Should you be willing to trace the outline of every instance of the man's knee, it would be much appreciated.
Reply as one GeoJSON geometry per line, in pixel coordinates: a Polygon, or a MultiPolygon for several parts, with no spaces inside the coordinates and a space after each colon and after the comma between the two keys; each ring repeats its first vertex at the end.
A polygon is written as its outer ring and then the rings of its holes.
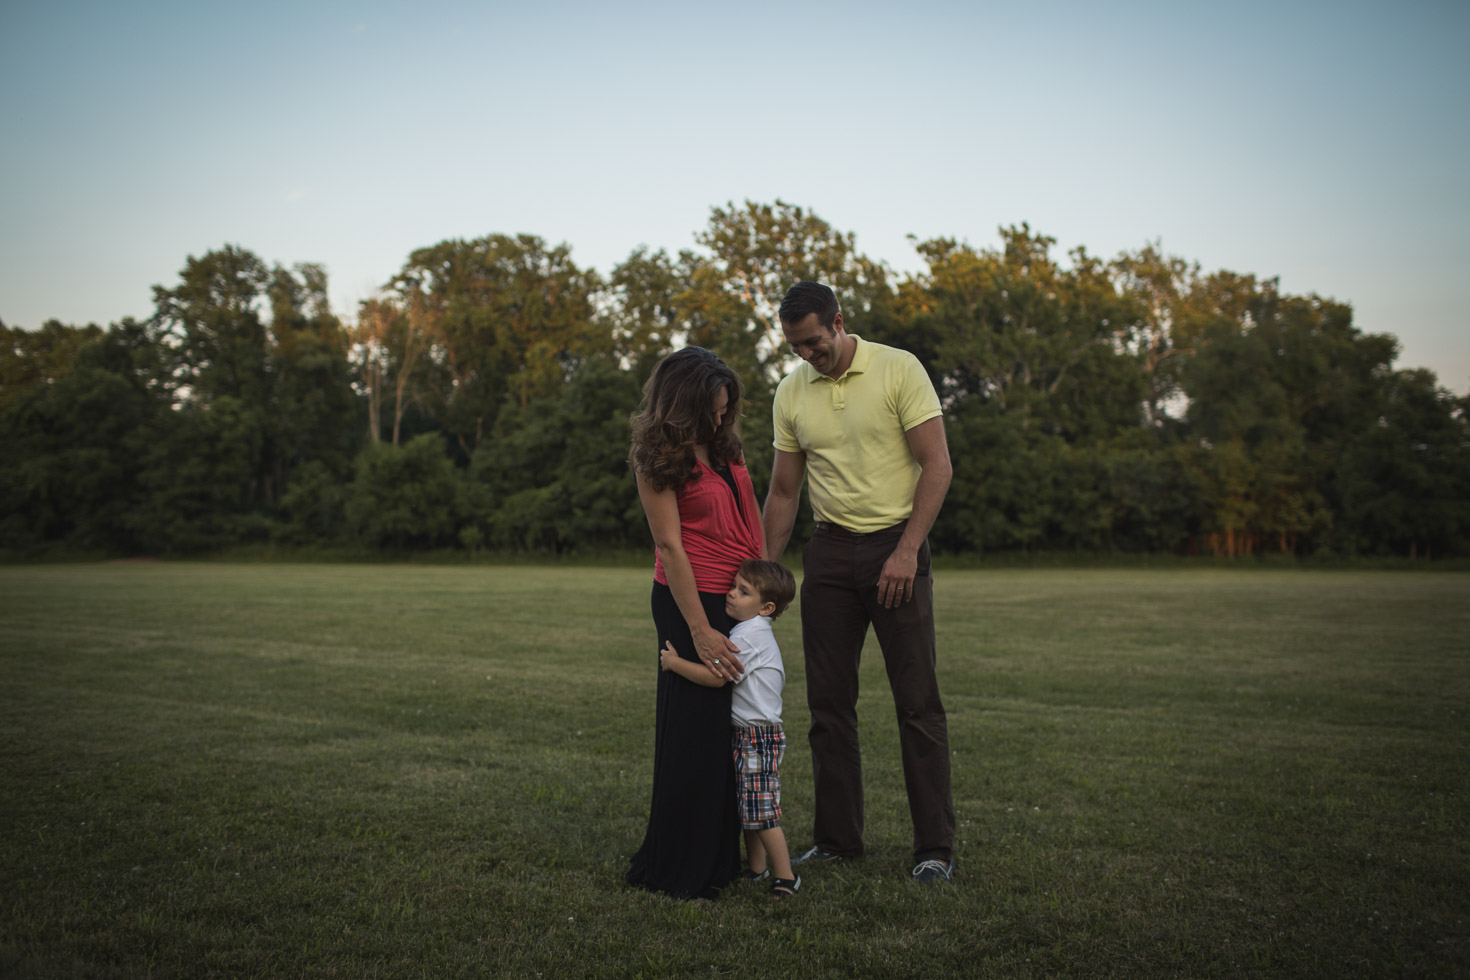
{"type": "Polygon", "coordinates": [[[947,715],[936,690],[932,696],[908,701],[895,700],[896,717],[900,730],[912,730],[935,738],[944,739],[947,733],[947,715]]]}
{"type": "Polygon", "coordinates": [[[808,697],[808,706],[811,716],[811,731],[816,732],[857,732],[857,716],[855,705],[836,700],[814,700],[808,697]]]}

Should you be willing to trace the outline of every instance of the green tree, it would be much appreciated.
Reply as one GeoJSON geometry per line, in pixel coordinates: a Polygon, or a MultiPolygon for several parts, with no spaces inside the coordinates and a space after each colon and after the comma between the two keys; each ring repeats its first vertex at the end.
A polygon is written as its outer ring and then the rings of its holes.
{"type": "Polygon", "coordinates": [[[941,516],[930,535],[936,547],[943,551],[980,554],[992,551],[1040,548],[1051,513],[1050,500],[1040,491],[1046,478],[1045,453],[1029,443],[1025,432],[992,406],[977,399],[954,404],[946,424],[954,476],[941,516]]]}
{"type": "Polygon", "coordinates": [[[392,295],[364,300],[359,307],[357,322],[350,332],[358,385],[367,403],[369,439],[374,442],[383,440],[383,409],[386,401],[392,414],[391,443],[398,446],[404,431],[404,420],[409,408],[425,408],[431,365],[427,356],[433,340],[431,335],[432,319],[422,296],[414,295],[412,308],[406,310],[392,295]]]}
{"type": "Polygon", "coordinates": [[[1464,403],[1438,385],[1432,372],[1411,369],[1382,376],[1376,416],[1357,437],[1344,443],[1329,485],[1339,515],[1332,540],[1342,552],[1395,553],[1418,558],[1470,552],[1470,431],[1464,403]]]}
{"type": "Polygon", "coordinates": [[[348,485],[339,473],[319,460],[310,460],[293,470],[281,502],[283,521],[277,532],[280,539],[292,544],[305,545],[343,541],[347,534],[346,505],[348,485]]]}
{"type": "Polygon", "coordinates": [[[94,324],[81,328],[65,325],[54,319],[45,322],[40,329],[34,331],[7,327],[0,321],[0,409],[27,391],[39,385],[53,383],[65,374],[82,348],[102,336],[103,331],[94,324]]]}
{"type": "Polygon", "coordinates": [[[1138,425],[1146,391],[1136,358],[1126,350],[1126,338],[1141,314],[1137,303],[1115,289],[1107,267],[1081,249],[1073,250],[1070,267],[1060,267],[1049,255],[1054,239],[1033,233],[1026,225],[1001,229],[1002,249],[980,251],[946,238],[917,245],[929,271],[900,284],[901,308],[908,322],[900,329],[930,358],[941,395],[950,404],[972,398],[994,405],[1020,428],[1074,440],[1094,440],[1138,425]]]}
{"type": "Polygon", "coordinates": [[[180,283],[172,288],[154,286],[155,313],[152,322],[165,347],[174,357],[173,383],[182,397],[205,406],[220,397],[230,397],[249,405],[263,405],[269,401],[270,376],[267,327],[262,311],[263,299],[272,275],[258,256],[237,246],[229,245],[198,258],[189,256],[180,274],[180,283]]]}
{"type": "Polygon", "coordinates": [[[1128,451],[1134,472],[1149,441],[1142,440],[1149,391],[1138,353],[1128,345],[1145,313],[1139,299],[1118,288],[1111,267],[1077,248],[1064,267],[1050,255],[1054,240],[1022,226],[1001,229],[1001,248],[979,250],[947,238],[915,243],[929,268],[900,282],[893,301],[875,304],[876,338],[912,350],[929,371],[946,411],[955,478],[935,537],[943,547],[956,550],[1115,547],[1114,522],[1137,507],[1109,494],[1137,485],[1137,481],[1112,481],[1113,453],[1128,451]]]}
{"type": "Polygon", "coordinates": [[[686,251],[678,264],[662,249],[652,253],[645,247],[640,247],[613,269],[607,284],[607,300],[600,315],[613,345],[613,352],[638,378],[646,378],[657,360],[672,351],[685,330],[680,299],[689,287],[688,267],[693,257],[686,251]]]}
{"type": "Polygon", "coordinates": [[[272,504],[280,486],[272,445],[274,384],[269,329],[263,312],[272,274],[257,256],[236,246],[227,246],[198,258],[188,257],[175,287],[154,286],[155,314],[151,321],[160,347],[171,359],[170,386],[181,407],[179,431],[201,439],[223,438],[226,442],[191,446],[160,444],[149,455],[150,485],[161,497],[149,509],[159,541],[190,550],[209,546],[200,535],[207,526],[221,532],[223,541],[236,539],[245,512],[272,504]],[[209,489],[176,487],[170,477],[170,465],[202,477],[208,470],[209,489]],[[211,482],[226,475],[241,482],[238,487],[222,488],[211,482]],[[167,500],[177,498],[182,509],[176,519],[169,517],[167,500]],[[210,506],[230,507],[231,513],[206,514],[210,506]],[[246,455],[226,461],[219,456],[222,450],[246,455]],[[222,406],[219,419],[210,418],[215,408],[222,406]]]}
{"type": "Polygon", "coordinates": [[[1281,296],[1273,279],[1258,283],[1236,319],[1219,318],[1199,334],[1199,350],[1181,374],[1190,403],[1186,417],[1202,451],[1195,456],[1206,508],[1206,531],[1217,535],[1214,548],[1230,555],[1272,549],[1291,553],[1313,546],[1332,524],[1332,510],[1322,491],[1346,445],[1363,431],[1375,401],[1376,377],[1389,366],[1396,348],[1391,338],[1363,334],[1353,327],[1350,307],[1316,297],[1281,296]]]}
{"type": "Polygon", "coordinates": [[[630,436],[629,419],[641,396],[641,379],[623,370],[612,355],[596,355],[578,363],[564,387],[537,402],[532,412],[503,412],[494,439],[484,441],[471,463],[470,478],[484,490],[483,522],[488,525],[488,539],[497,546],[522,551],[564,551],[603,547],[641,546],[647,543],[647,530],[627,460],[630,436]]]}
{"type": "Polygon", "coordinates": [[[156,311],[151,322],[159,348],[169,359],[168,384],[180,408],[175,438],[207,440],[207,444],[159,442],[147,456],[148,484],[160,498],[147,508],[155,539],[171,548],[208,548],[207,534],[217,533],[221,544],[261,532],[277,507],[294,468],[315,460],[345,478],[360,437],[359,406],[351,388],[350,337],[328,307],[326,271],[314,263],[269,269],[256,255],[233,245],[186,261],[177,286],[154,288],[156,311]],[[176,485],[170,474],[199,480],[194,486],[176,485]]]}
{"type": "Polygon", "coordinates": [[[46,382],[24,385],[0,405],[0,453],[7,460],[0,473],[0,541],[7,547],[29,550],[58,541],[89,549],[129,551],[137,547],[134,515],[140,496],[140,461],[150,445],[167,432],[174,420],[160,378],[164,369],[143,325],[127,319],[106,332],[72,348],[76,335],[61,335],[68,350],[64,369],[54,358],[56,347],[41,347],[51,364],[33,374],[46,382]]]}
{"type": "Polygon", "coordinates": [[[1123,348],[1136,357],[1146,379],[1145,420],[1151,426],[1163,426],[1169,418],[1168,409],[1183,394],[1183,372],[1190,359],[1197,353],[1209,329],[1228,328],[1244,321],[1258,290],[1256,278],[1225,271],[1203,274],[1199,265],[1177,257],[1165,256],[1152,244],[1134,253],[1122,253],[1109,265],[1118,291],[1135,303],[1137,314],[1118,338],[1123,348]]]}
{"type": "Polygon", "coordinates": [[[269,521],[252,506],[257,464],[262,455],[263,430],[256,409],[235,396],[219,395],[207,406],[187,401],[170,414],[170,421],[141,455],[139,478],[140,496],[129,523],[142,549],[149,553],[197,553],[268,535],[269,521]]]}
{"type": "Polygon", "coordinates": [[[741,351],[750,361],[741,365],[749,371],[759,367],[772,381],[790,359],[776,314],[785,292],[799,280],[822,281],[837,291],[847,322],[858,323],[877,297],[889,292],[888,270],[857,251],[854,234],[839,231],[815,213],[777,199],[774,204],[746,203],[712,208],[709,224],[695,238],[708,254],[689,278],[692,289],[703,296],[710,342],[725,356],[719,345],[741,351]],[[721,307],[708,301],[716,293],[738,301],[734,306],[721,307]]]}
{"type": "Polygon", "coordinates": [[[592,299],[601,285],[595,272],[577,267],[566,244],[550,248],[537,236],[492,235],[472,241],[452,240],[413,252],[392,285],[410,315],[433,338],[434,370],[428,390],[433,400],[432,409],[444,431],[451,435],[468,457],[492,428],[509,395],[521,411],[562,382],[567,360],[595,351],[611,349],[612,341],[596,324],[592,299]]]}
{"type": "Polygon", "coordinates": [[[1108,550],[1155,553],[1184,550],[1199,535],[1198,500],[1187,461],[1188,446],[1178,443],[1160,446],[1151,443],[1138,446],[1111,446],[1105,452],[1107,479],[1106,499],[1110,507],[1108,550]]]}
{"type": "Polygon", "coordinates": [[[443,436],[425,432],[400,447],[382,443],[367,444],[355,461],[355,478],[347,494],[345,512],[349,526],[360,542],[372,547],[390,546],[396,549],[436,547],[453,544],[466,507],[462,483],[444,449],[443,436]]]}
{"type": "Polygon", "coordinates": [[[295,468],[310,462],[320,463],[343,478],[350,470],[352,456],[362,440],[358,400],[352,390],[352,368],[348,356],[351,337],[329,307],[326,272],[317,264],[298,264],[294,273],[278,266],[273,270],[269,291],[272,315],[270,327],[270,367],[273,380],[271,406],[269,458],[269,498],[276,501],[295,468]]]}

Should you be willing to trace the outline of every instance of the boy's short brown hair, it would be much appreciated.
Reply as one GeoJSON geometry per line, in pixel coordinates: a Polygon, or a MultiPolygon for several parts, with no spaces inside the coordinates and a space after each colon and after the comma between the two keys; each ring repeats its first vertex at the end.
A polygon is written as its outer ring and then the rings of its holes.
{"type": "Polygon", "coordinates": [[[770,618],[779,617],[790,605],[796,594],[796,584],[793,574],[784,566],[777,562],[754,559],[743,561],[736,573],[755,588],[763,603],[770,602],[776,606],[770,618]]]}

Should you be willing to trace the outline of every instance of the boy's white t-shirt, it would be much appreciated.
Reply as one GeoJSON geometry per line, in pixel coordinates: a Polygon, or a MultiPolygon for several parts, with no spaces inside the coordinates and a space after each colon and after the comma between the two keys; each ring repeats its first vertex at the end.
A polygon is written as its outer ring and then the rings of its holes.
{"type": "Polygon", "coordinates": [[[768,617],[757,616],[738,624],[731,630],[729,637],[739,648],[744,671],[734,685],[732,693],[732,723],[742,727],[754,725],[776,725],[781,723],[782,695],[784,684],[784,668],[780,651],[768,617]]]}

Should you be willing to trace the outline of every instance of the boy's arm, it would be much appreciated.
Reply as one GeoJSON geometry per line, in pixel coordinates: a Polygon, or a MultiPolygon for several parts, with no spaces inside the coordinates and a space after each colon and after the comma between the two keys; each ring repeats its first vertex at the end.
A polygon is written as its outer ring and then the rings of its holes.
{"type": "Polygon", "coordinates": [[[666,640],[665,648],[660,651],[660,660],[662,669],[670,671],[685,679],[702,686],[715,687],[723,686],[725,679],[716,674],[707,666],[682,659],[666,640]]]}

